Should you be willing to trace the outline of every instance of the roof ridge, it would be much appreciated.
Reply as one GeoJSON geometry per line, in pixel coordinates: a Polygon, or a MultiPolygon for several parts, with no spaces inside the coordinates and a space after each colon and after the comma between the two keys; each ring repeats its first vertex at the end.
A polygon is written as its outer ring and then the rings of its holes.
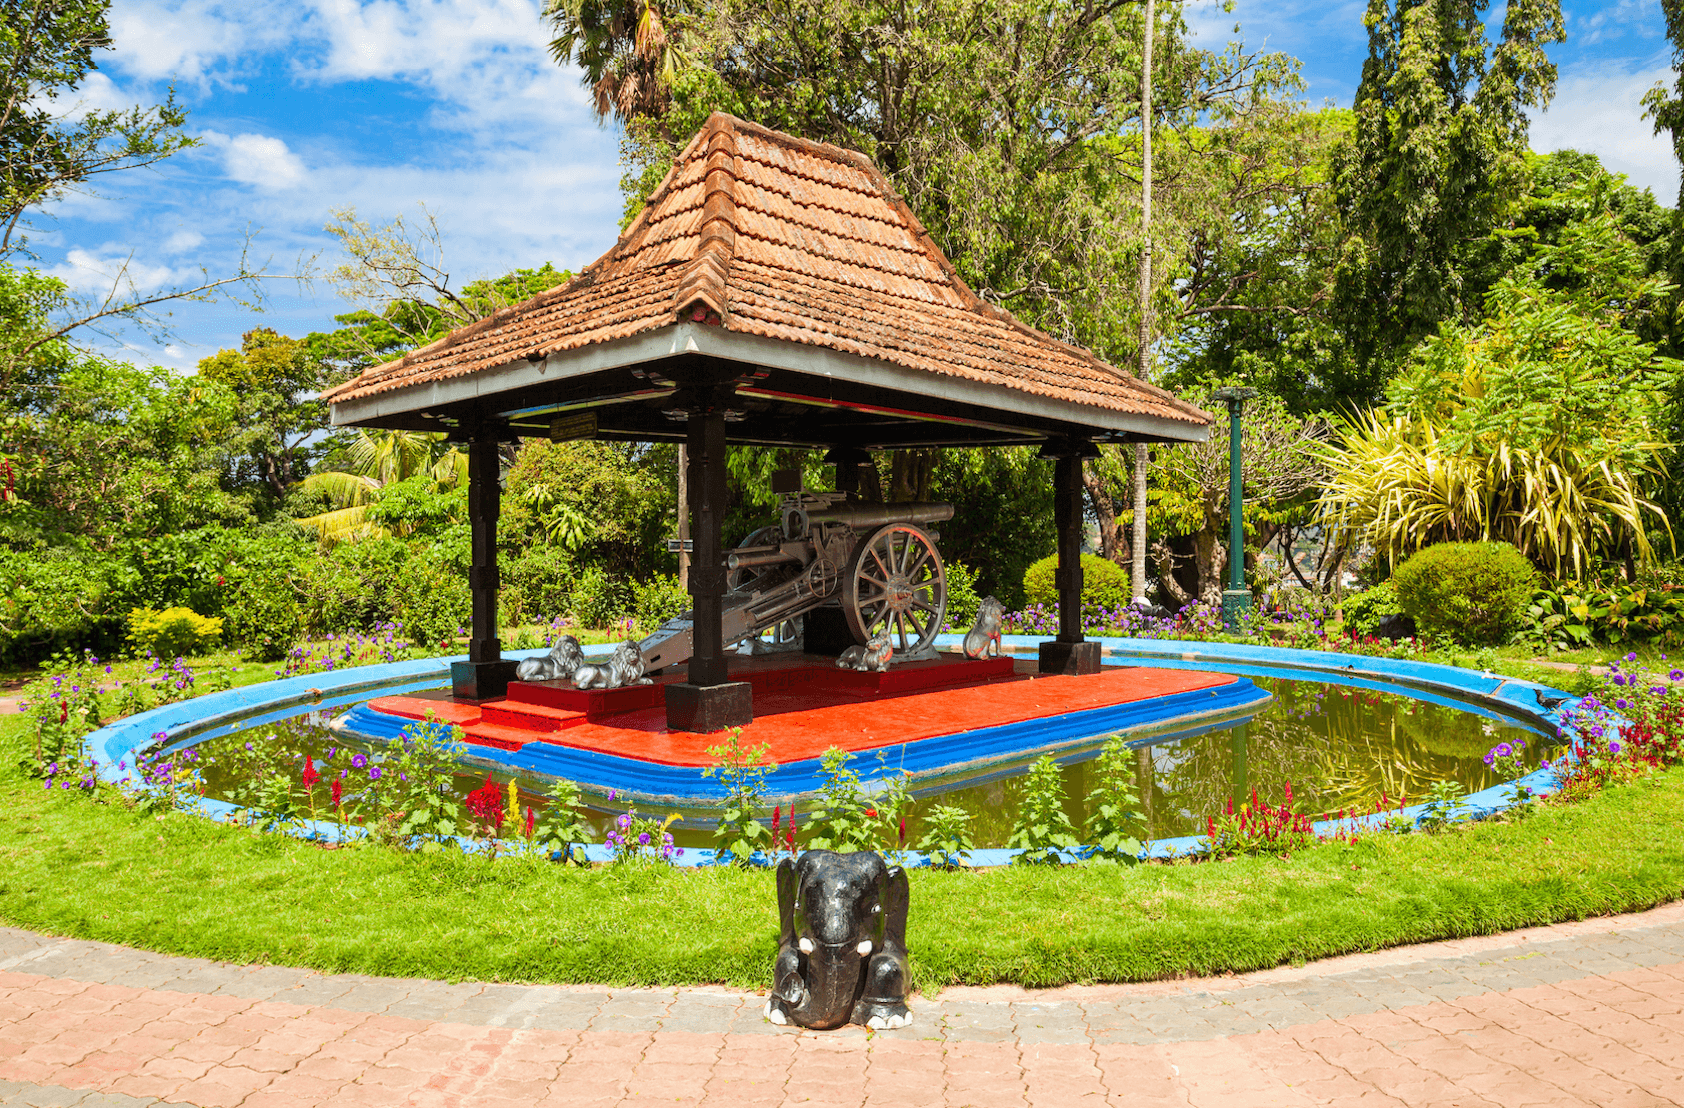
{"type": "Polygon", "coordinates": [[[701,135],[707,135],[704,157],[704,189],[699,241],[694,258],[686,265],[672,299],[671,308],[675,318],[718,324],[727,313],[727,280],[738,234],[735,186],[740,172],[734,116],[716,111],[686,152],[693,161],[701,135]]]}

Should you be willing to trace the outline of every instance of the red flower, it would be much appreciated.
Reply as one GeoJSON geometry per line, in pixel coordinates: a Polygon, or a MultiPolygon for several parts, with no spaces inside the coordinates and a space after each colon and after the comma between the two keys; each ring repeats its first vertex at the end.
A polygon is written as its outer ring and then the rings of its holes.
{"type": "Polygon", "coordinates": [[[533,838],[535,827],[535,813],[533,809],[528,807],[525,814],[525,838],[529,840],[533,838]]]}
{"type": "Polygon", "coordinates": [[[899,827],[899,845],[904,848],[906,840],[906,821],[904,815],[900,818],[899,827]]]}
{"type": "Polygon", "coordinates": [[[320,781],[320,776],[313,764],[313,759],[307,755],[305,766],[302,773],[302,785],[307,790],[311,789],[320,781]]]}
{"type": "Polygon", "coordinates": [[[490,828],[501,829],[505,816],[505,806],[501,791],[488,771],[484,784],[466,797],[465,803],[470,813],[483,824],[490,828]]]}
{"type": "Polygon", "coordinates": [[[875,808],[868,808],[866,811],[867,816],[871,818],[875,818],[879,815],[875,808]]]}
{"type": "Polygon", "coordinates": [[[781,811],[781,805],[774,808],[774,814],[771,829],[771,837],[774,848],[779,840],[779,835],[781,811]]]}
{"type": "Polygon", "coordinates": [[[342,791],[342,782],[336,777],[331,784],[331,795],[332,803],[336,809],[341,805],[342,791]]]}

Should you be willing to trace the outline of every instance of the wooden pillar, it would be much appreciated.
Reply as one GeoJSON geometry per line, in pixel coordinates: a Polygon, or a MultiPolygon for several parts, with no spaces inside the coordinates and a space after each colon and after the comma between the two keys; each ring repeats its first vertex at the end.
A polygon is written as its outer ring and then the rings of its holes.
{"type": "Polygon", "coordinates": [[[722,530],[728,495],[724,409],[732,391],[724,385],[695,389],[696,402],[689,412],[686,437],[688,510],[694,551],[688,583],[693,607],[693,650],[685,681],[664,686],[668,729],[708,733],[753,722],[751,686],[745,682],[730,682],[723,640],[723,602],[726,578],[722,530]]]}
{"type": "Polygon", "coordinates": [[[516,662],[502,658],[498,627],[498,596],[500,581],[497,560],[497,523],[500,512],[500,491],[499,428],[485,425],[475,430],[468,442],[469,478],[468,504],[471,532],[471,565],[469,571],[472,611],[468,661],[452,663],[452,691],[457,698],[483,700],[503,696],[515,674],[516,662]]]}
{"type": "Polygon", "coordinates": [[[1090,443],[1070,442],[1048,446],[1042,453],[1055,459],[1054,512],[1058,541],[1058,567],[1056,572],[1059,600],[1059,631],[1056,641],[1040,644],[1039,669],[1044,673],[1077,674],[1097,673],[1099,668],[1099,643],[1085,641],[1082,626],[1082,594],[1083,578],[1080,557],[1084,515],[1082,504],[1082,466],[1084,457],[1096,451],[1090,443]]]}

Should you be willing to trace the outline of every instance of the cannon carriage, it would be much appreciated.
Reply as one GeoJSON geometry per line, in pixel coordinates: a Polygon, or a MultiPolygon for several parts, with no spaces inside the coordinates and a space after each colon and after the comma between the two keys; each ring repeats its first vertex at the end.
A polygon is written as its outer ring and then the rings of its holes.
{"type": "MultiPolygon", "coordinates": [[[[722,645],[745,644],[749,653],[799,648],[798,620],[823,607],[839,607],[853,640],[863,646],[875,636],[887,635],[896,657],[905,660],[931,656],[947,610],[946,570],[929,525],[953,518],[954,505],[938,502],[863,504],[846,502],[844,493],[785,492],[779,502],[779,523],[754,532],[725,556],[726,590],[723,606],[722,645]]],[[[637,645],[648,673],[689,660],[695,647],[691,612],[665,623],[637,645]]]]}

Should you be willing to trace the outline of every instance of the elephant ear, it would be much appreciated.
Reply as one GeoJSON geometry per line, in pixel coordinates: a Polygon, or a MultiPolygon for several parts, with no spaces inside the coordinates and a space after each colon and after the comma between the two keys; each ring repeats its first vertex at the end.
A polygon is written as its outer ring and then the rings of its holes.
{"type": "Polygon", "coordinates": [[[780,931],[780,946],[792,945],[796,941],[794,922],[794,908],[797,897],[798,877],[795,860],[786,857],[779,862],[776,871],[776,881],[779,905],[780,931]]]}
{"type": "Polygon", "coordinates": [[[888,868],[882,891],[882,904],[884,919],[884,947],[905,954],[905,936],[909,905],[909,880],[905,869],[899,865],[888,868]]]}

